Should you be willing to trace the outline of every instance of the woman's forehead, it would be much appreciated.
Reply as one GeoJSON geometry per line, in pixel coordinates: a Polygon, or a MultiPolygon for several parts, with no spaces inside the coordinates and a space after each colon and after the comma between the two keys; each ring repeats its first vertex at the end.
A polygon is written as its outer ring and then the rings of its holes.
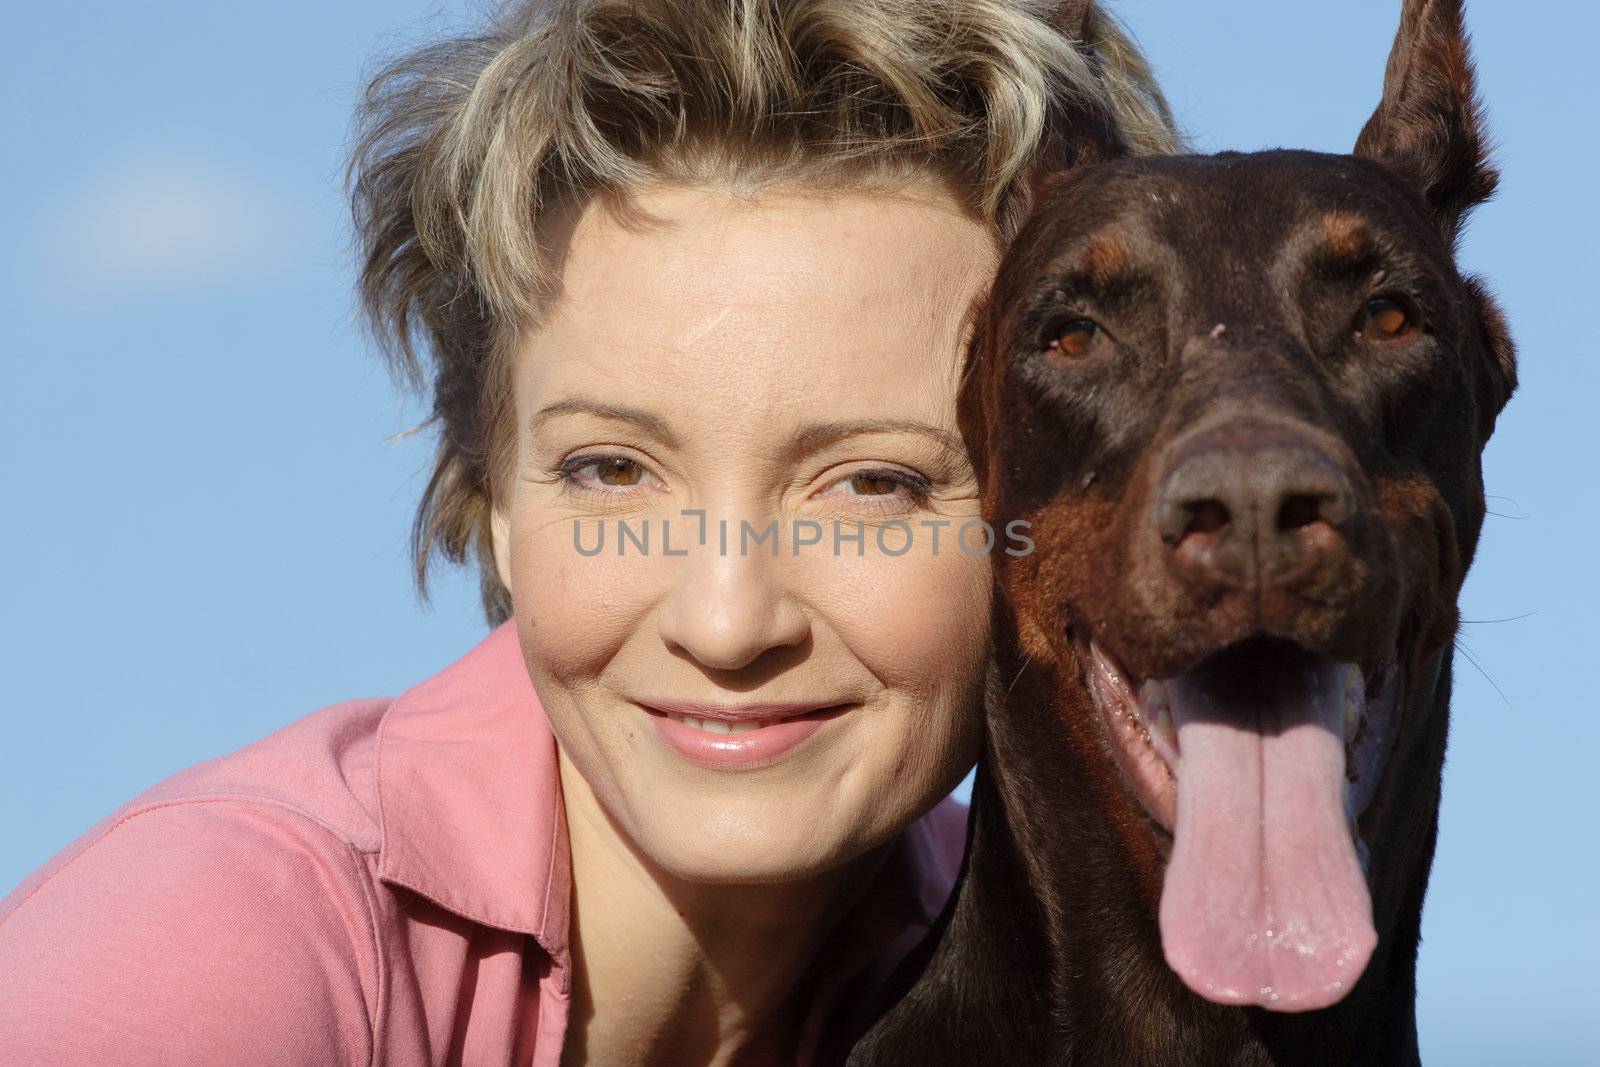
{"type": "Polygon", "coordinates": [[[949,193],[931,184],[905,195],[866,190],[824,195],[781,190],[749,200],[706,187],[660,187],[637,198],[652,220],[619,215],[595,200],[574,217],[562,249],[562,289],[540,328],[518,350],[521,387],[538,396],[602,379],[624,389],[669,384],[753,402],[772,389],[822,395],[842,403],[854,394],[922,383],[942,390],[959,367],[970,304],[988,288],[998,256],[989,229],[963,212],[949,193]]]}

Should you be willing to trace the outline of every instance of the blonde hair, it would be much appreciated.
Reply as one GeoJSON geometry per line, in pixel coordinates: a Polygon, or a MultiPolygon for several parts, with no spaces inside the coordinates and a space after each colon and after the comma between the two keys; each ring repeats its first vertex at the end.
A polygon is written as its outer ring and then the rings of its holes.
{"type": "Polygon", "coordinates": [[[1047,167],[1051,131],[1087,110],[1109,118],[1133,153],[1170,152],[1178,145],[1169,111],[1142,56],[1112,18],[1091,4],[1082,16],[1082,40],[1060,25],[1055,9],[1075,5],[1027,0],[518,0],[495,8],[480,32],[435,41],[391,59],[370,80],[356,114],[356,135],[346,174],[360,259],[359,296],[366,322],[398,382],[433,394],[430,422],[441,429],[434,465],[412,526],[412,549],[418,594],[426,602],[428,565],[436,550],[458,564],[476,556],[486,618],[494,625],[511,614],[510,596],[494,569],[489,518],[515,452],[510,350],[538,318],[555,282],[535,234],[546,213],[598,193],[616,197],[658,181],[845,184],[926,171],[948,176],[1005,241],[1021,222],[1031,170],[1047,167]]]}

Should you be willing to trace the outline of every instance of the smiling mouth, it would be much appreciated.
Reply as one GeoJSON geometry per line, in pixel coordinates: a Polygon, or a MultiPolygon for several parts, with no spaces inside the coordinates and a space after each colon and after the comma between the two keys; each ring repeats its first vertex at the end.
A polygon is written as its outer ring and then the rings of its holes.
{"type": "Polygon", "coordinates": [[[769,703],[742,705],[696,704],[674,701],[639,701],[639,706],[649,713],[710,733],[725,734],[740,734],[799,720],[823,720],[840,714],[854,705],[848,702],[825,704],[785,704],[769,703]]]}
{"type": "Polygon", "coordinates": [[[636,705],[647,714],[656,735],[666,747],[694,764],[717,770],[746,770],[769,766],[799,749],[813,736],[828,729],[829,722],[858,707],[858,703],[811,704],[805,703],[726,705],[664,701],[647,703],[640,700],[636,705]]]}
{"type": "Polygon", "coordinates": [[[676,714],[664,713],[669,719],[706,732],[732,734],[750,732],[785,720],[777,718],[766,718],[733,722],[676,714]]]}
{"type": "Polygon", "coordinates": [[[1172,678],[1132,679],[1108,652],[1093,641],[1076,642],[1089,689],[1107,729],[1112,752],[1140,803],[1173,842],[1159,906],[1162,943],[1168,962],[1191,989],[1210,1000],[1293,1012],[1324,1007],[1342,998],[1365,968],[1376,940],[1365,873],[1370,858],[1358,824],[1377,788],[1394,734],[1399,676],[1393,657],[1369,669],[1314,654],[1285,641],[1257,637],[1233,644],[1172,678]]]}
{"type": "Polygon", "coordinates": [[[787,714],[747,714],[736,708],[721,715],[703,714],[698,715],[665,710],[645,703],[645,710],[702,731],[715,734],[742,734],[797,720],[820,720],[833,717],[848,709],[848,704],[836,704],[819,706],[810,710],[787,714]]]}

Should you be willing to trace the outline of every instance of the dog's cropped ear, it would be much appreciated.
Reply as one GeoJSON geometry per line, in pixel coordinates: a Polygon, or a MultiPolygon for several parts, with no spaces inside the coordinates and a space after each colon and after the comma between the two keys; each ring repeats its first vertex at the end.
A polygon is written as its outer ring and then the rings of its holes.
{"type": "Polygon", "coordinates": [[[1405,0],[1399,30],[1387,64],[1381,101],[1357,138],[1354,154],[1379,161],[1411,181],[1423,195],[1446,238],[1453,245],[1467,211],[1491,197],[1499,177],[1490,162],[1460,0],[1405,0]]]}

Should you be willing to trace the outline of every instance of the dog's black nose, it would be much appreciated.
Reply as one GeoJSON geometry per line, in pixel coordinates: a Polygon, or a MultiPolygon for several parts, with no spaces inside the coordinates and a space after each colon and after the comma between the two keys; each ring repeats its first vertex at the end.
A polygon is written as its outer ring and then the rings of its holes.
{"type": "Polygon", "coordinates": [[[1192,580],[1223,588],[1279,587],[1293,584],[1343,547],[1345,530],[1356,506],[1351,485],[1340,465],[1309,429],[1274,420],[1244,419],[1206,428],[1177,442],[1160,483],[1154,518],[1175,567],[1192,580]]]}

